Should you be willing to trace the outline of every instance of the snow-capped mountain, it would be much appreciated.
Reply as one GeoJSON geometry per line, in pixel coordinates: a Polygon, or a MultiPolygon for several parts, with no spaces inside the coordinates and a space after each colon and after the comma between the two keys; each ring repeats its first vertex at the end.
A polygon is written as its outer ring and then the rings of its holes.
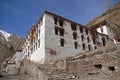
{"type": "Polygon", "coordinates": [[[19,45],[23,40],[24,42],[24,39],[14,34],[9,33],[1,29],[0,30],[0,63],[4,61],[4,60],[8,58],[14,54],[17,49],[18,51],[19,45]]]}
{"type": "Polygon", "coordinates": [[[1,30],[0,31],[1,37],[4,37],[2,39],[6,40],[6,41],[10,40],[8,38],[14,34],[11,34],[5,31],[1,30]]]}

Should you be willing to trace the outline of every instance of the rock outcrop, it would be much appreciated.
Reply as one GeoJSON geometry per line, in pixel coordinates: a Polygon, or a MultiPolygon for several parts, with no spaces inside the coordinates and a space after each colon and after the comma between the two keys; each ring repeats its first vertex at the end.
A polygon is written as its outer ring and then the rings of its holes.
{"type": "Polygon", "coordinates": [[[15,68],[10,73],[9,71],[9,75],[3,76],[2,80],[21,80],[19,79],[28,80],[89,80],[115,80],[115,79],[120,77],[118,77],[120,74],[120,55],[120,49],[119,51],[120,44],[118,44],[116,45],[111,42],[110,42],[104,47],[102,47],[95,50],[91,51],[90,52],[81,54],[74,57],[67,58],[66,60],[59,60],[52,64],[39,64],[32,62],[31,62],[28,60],[24,60],[15,68]]]}
{"type": "Polygon", "coordinates": [[[21,47],[20,44],[22,44],[24,41],[24,39],[14,34],[12,34],[0,29],[0,63],[0,67],[2,64],[1,63],[4,62],[3,65],[6,61],[10,60],[8,59],[10,58],[14,55],[16,50],[17,50],[21,47]]]}

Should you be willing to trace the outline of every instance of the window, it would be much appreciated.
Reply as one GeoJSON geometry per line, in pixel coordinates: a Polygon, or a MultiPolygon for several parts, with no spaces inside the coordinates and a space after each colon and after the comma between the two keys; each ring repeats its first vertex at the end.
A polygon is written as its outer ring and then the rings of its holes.
{"type": "Polygon", "coordinates": [[[64,39],[62,38],[61,37],[60,42],[61,47],[64,47],[64,39]]]}
{"type": "Polygon", "coordinates": [[[102,38],[103,47],[104,46],[106,45],[105,40],[105,38],[102,38]]]}
{"type": "Polygon", "coordinates": [[[109,40],[109,36],[107,36],[107,40],[109,40]]]}
{"type": "Polygon", "coordinates": [[[97,49],[96,45],[95,47],[94,45],[94,49],[97,49]]]}
{"type": "Polygon", "coordinates": [[[62,26],[63,26],[63,20],[61,18],[59,21],[59,25],[62,26]]]}
{"type": "Polygon", "coordinates": [[[37,41],[36,43],[35,47],[36,45],[36,51],[37,49],[37,41]]]}
{"type": "Polygon", "coordinates": [[[38,37],[40,37],[40,30],[38,30],[38,37]]]}
{"type": "Polygon", "coordinates": [[[85,50],[85,43],[82,44],[83,50],[85,50]]]}
{"type": "Polygon", "coordinates": [[[73,32],[73,39],[75,39],[76,41],[77,37],[77,33],[75,32],[73,32]]]}
{"type": "Polygon", "coordinates": [[[58,35],[58,29],[59,31],[58,27],[55,27],[55,35],[58,35]]]}
{"type": "Polygon", "coordinates": [[[28,46],[28,50],[30,50],[30,46],[28,46]]]}
{"type": "Polygon", "coordinates": [[[31,43],[33,46],[33,39],[31,39],[31,43]]]}
{"type": "Polygon", "coordinates": [[[60,31],[60,36],[64,36],[64,29],[59,29],[60,31]]]}
{"type": "Polygon", "coordinates": [[[75,24],[71,24],[71,29],[74,31],[76,31],[76,25],[75,24]]]}
{"type": "Polygon", "coordinates": [[[54,17],[54,24],[58,25],[57,24],[57,22],[58,18],[56,17],[54,17]]]}
{"type": "Polygon", "coordinates": [[[31,55],[33,52],[33,48],[31,48],[31,55]]]}
{"type": "Polygon", "coordinates": [[[40,38],[38,41],[38,49],[40,46],[40,38]]]}
{"type": "Polygon", "coordinates": [[[83,29],[84,28],[80,27],[80,32],[83,33],[83,29]]]}
{"type": "Polygon", "coordinates": [[[78,47],[78,42],[75,41],[74,44],[76,50],[78,47]]]}
{"type": "Polygon", "coordinates": [[[34,46],[34,53],[35,51],[35,44],[34,46]]]}
{"type": "Polygon", "coordinates": [[[93,43],[96,44],[95,39],[93,39],[93,43]]]}
{"type": "Polygon", "coordinates": [[[35,36],[33,39],[33,43],[35,43],[35,36]]]}
{"type": "Polygon", "coordinates": [[[28,51],[28,57],[30,57],[30,53],[28,51]]]}
{"type": "Polygon", "coordinates": [[[27,50],[26,48],[26,52],[27,54],[27,50]]]}
{"type": "Polygon", "coordinates": [[[90,51],[91,49],[91,47],[89,43],[88,48],[90,51]]]}
{"type": "Polygon", "coordinates": [[[88,36],[87,38],[88,44],[90,41],[89,37],[88,36]]]}
{"type": "Polygon", "coordinates": [[[85,29],[87,36],[88,34],[88,29],[85,29]]]}
{"type": "Polygon", "coordinates": [[[38,39],[38,34],[36,32],[36,37],[35,35],[36,38],[36,42],[38,39]]]}
{"type": "Polygon", "coordinates": [[[60,32],[60,36],[64,36],[64,29],[63,28],[55,27],[55,35],[58,35],[58,32],[60,32]]]}
{"type": "Polygon", "coordinates": [[[118,39],[118,42],[120,42],[120,39],[118,39]]]}
{"type": "Polygon", "coordinates": [[[103,34],[103,27],[101,27],[101,31],[103,34]]]}
{"type": "Polygon", "coordinates": [[[81,37],[82,41],[84,41],[84,36],[82,34],[81,37]]]}

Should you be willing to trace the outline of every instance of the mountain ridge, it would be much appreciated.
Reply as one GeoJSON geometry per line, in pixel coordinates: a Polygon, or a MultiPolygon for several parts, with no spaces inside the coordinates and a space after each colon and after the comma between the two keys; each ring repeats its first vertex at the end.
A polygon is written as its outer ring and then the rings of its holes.
{"type": "MultiPolygon", "coordinates": [[[[17,50],[17,49],[21,49],[19,47],[19,44],[23,43],[24,40],[25,39],[14,34],[10,33],[7,32],[2,29],[0,29],[0,56],[1,54],[0,59],[0,63],[2,63],[5,59],[5,61],[10,57],[14,55],[17,50]]],[[[21,46],[20,45],[20,47],[21,47],[21,46]]]]}

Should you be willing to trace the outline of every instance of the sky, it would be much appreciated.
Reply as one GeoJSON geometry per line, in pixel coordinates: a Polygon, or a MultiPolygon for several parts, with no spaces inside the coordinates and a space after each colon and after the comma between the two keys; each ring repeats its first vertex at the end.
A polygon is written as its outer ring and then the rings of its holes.
{"type": "Polygon", "coordinates": [[[104,12],[105,8],[105,4],[111,1],[113,6],[115,4],[119,2],[120,2],[119,0],[0,0],[0,29],[4,30],[10,33],[12,33],[18,35],[22,37],[26,37],[32,25],[32,24],[36,24],[39,19],[45,10],[47,10],[53,13],[66,18],[83,25],[87,24],[90,21],[104,12]]]}

